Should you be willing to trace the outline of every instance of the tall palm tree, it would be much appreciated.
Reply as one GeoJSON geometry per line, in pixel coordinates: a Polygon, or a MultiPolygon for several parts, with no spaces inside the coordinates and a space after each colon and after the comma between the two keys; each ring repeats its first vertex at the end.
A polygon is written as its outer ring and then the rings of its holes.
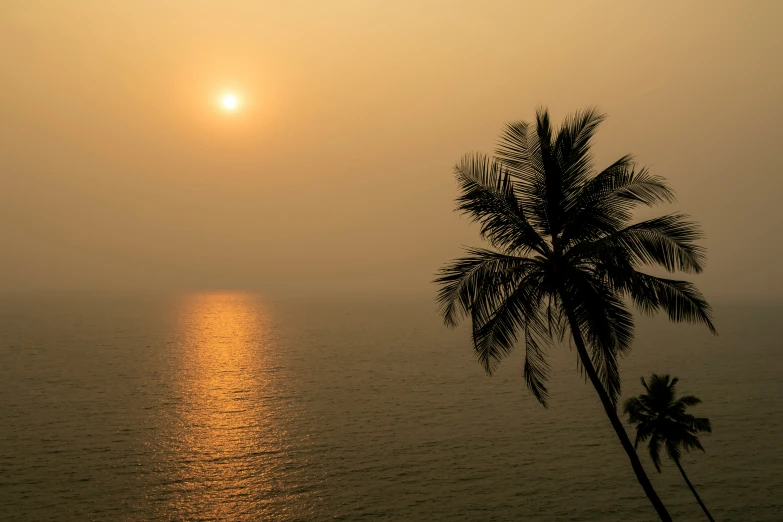
{"type": "Polygon", "coordinates": [[[709,520],[715,522],[680,464],[681,449],[689,452],[693,448],[705,451],[698,438],[698,434],[704,432],[711,433],[711,425],[709,419],[696,417],[685,412],[686,408],[700,404],[701,400],[692,395],[677,398],[675,389],[678,379],[663,375],[653,374],[648,385],[644,378],[640,379],[646,392],[625,402],[624,410],[629,416],[629,422],[636,425],[636,436],[634,447],[638,447],[639,443],[649,440],[648,446],[651,459],[660,474],[660,446],[665,446],[668,455],[675,463],[686,483],[709,520]]]}
{"type": "Polygon", "coordinates": [[[488,374],[520,339],[525,349],[524,377],[529,390],[546,407],[548,366],[546,348],[569,332],[577,352],[578,367],[588,376],[643,488],[662,520],[672,520],[652,486],[619,418],[615,405],[621,390],[617,359],[628,351],[633,337],[634,320],[626,305],[628,298],[643,312],[665,311],[671,320],[701,322],[714,332],[709,304],[691,282],[651,276],[637,270],[644,265],[659,265],[670,271],[697,273],[703,270],[705,251],[694,242],[701,237],[698,226],[682,214],[675,213],[631,224],[634,208],[674,201],[674,194],[661,177],[651,175],[647,169],[635,169],[631,156],[625,155],[598,173],[592,168],[591,139],[604,116],[592,108],[568,117],[554,133],[547,109],[538,109],[534,126],[521,121],[506,125],[494,157],[478,154],[466,155],[454,168],[459,187],[458,209],[480,224],[480,234],[493,248],[470,248],[465,255],[442,268],[435,282],[441,285],[438,296],[439,310],[448,326],[456,326],[463,317],[470,316],[474,349],[488,374]]]}

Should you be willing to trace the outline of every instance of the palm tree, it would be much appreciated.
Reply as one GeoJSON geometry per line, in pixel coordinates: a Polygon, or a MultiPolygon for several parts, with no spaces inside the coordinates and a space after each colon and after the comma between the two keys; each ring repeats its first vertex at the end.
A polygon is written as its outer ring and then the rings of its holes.
{"type": "Polygon", "coordinates": [[[565,120],[558,131],[553,133],[547,109],[538,109],[534,126],[520,120],[506,125],[494,157],[478,154],[466,155],[454,168],[459,187],[458,209],[480,224],[480,234],[493,248],[470,248],[465,255],[442,268],[435,282],[441,285],[438,295],[439,310],[448,326],[454,327],[466,315],[472,321],[472,338],[477,357],[489,374],[521,339],[525,348],[524,379],[532,394],[546,407],[548,367],[546,349],[569,332],[577,351],[577,364],[591,382],[640,483],[662,520],[672,520],[645,472],[618,415],[615,404],[620,393],[619,357],[628,351],[633,337],[634,320],[626,305],[627,297],[643,312],[665,311],[671,320],[701,322],[714,332],[709,304],[691,282],[651,276],[637,270],[644,265],[659,265],[672,272],[700,273],[704,267],[705,251],[694,242],[701,237],[698,226],[679,212],[630,224],[636,206],[674,201],[674,194],[661,177],[651,175],[645,167],[636,171],[631,156],[625,155],[598,173],[593,170],[590,140],[605,116],[593,109],[578,112],[565,120]]]}
{"type": "Polygon", "coordinates": [[[675,387],[679,379],[653,374],[648,385],[643,377],[641,381],[646,393],[630,398],[625,403],[623,411],[629,415],[629,423],[636,425],[636,436],[634,447],[649,439],[648,447],[651,459],[660,474],[660,446],[665,446],[667,453],[677,466],[685,481],[709,520],[715,522],[691,483],[680,463],[682,448],[689,452],[693,448],[705,451],[696,434],[704,432],[711,433],[711,425],[709,419],[695,417],[685,412],[686,408],[699,404],[701,400],[691,394],[677,399],[675,387]]]}

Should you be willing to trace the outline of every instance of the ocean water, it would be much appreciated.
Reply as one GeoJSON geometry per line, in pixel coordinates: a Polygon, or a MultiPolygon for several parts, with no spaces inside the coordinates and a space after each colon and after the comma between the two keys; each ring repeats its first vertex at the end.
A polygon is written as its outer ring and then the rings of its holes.
{"type": "MultiPolygon", "coordinates": [[[[565,345],[552,350],[551,406],[544,410],[524,388],[519,353],[509,358],[492,378],[485,375],[473,358],[467,329],[449,330],[442,326],[430,300],[282,302],[246,293],[204,293],[164,298],[86,297],[7,299],[0,302],[0,520],[433,520],[650,521],[656,519],[590,386],[577,374],[575,354],[565,345]]],[[[705,401],[693,411],[711,418],[715,432],[702,438],[707,452],[685,456],[684,467],[717,521],[783,521],[783,355],[780,330],[782,307],[724,306],[717,308],[718,338],[698,326],[669,324],[663,319],[639,319],[634,350],[622,363],[625,395],[640,393],[639,376],[655,371],[680,376],[680,392],[697,394],[705,401]]],[[[640,450],[653,482],[675,520],[703,520],[702,513],[672,464],[657,473],[640,450]]]]}

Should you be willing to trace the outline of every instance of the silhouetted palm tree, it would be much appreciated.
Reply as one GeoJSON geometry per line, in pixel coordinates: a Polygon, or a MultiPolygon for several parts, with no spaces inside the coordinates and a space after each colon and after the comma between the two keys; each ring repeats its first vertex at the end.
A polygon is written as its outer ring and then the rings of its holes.
{"type": "Polygon", "coordinates": [[[638,447],[639,443],[649,440],[648,444],[650,456],[656,468],[660,473],[660,446],[665,446],[668,455],[675,462],[685,481],[709,520],[715,522],[688,478],[680,463],[681,449],[688,451],[695,448],[705,451],[696,434],[704,432],[711,433],[711,425],[709,419],[696,417],[685,412],[686,408],[701,403],[700,399],[691,395],[676,398],[676,390],[677,378],[670,379],[669,375],[660,376],[653,373],[649,385],[642,377],[641,381],[646,393],[630,398],[625,402],[624,410],[629,416],[629,422],[636,425],[636,436],[634,447],[638,447]]]}
{"type": "Polygon", "coordinates": [[[569,117],[554,134],[547,110],[540,109],[534,126],[523,121],[507,124],[494,157],[479,154],[467,155],[454,167],[459,187],[458,208],[480,224],[480,233],[495,249],[468,249],[466,257],[456,259],[442,269],[436,282],[442,285],[437,299],[446,325],[455,326],[466,314],[472,321],[474,346],[479,360],[489,374],[521,337],[525,341],[524,377],[528,388],[546,406],[548,365],[545,359],[546,346],[570,332],[578,355],[577,362],[589,378],[647,496],[663,520],[672,520],[651,484],[617,414],[616,401],[621,389],[617,358],[628,350],[633,337],[633,318],[623,299],[629,298],[644,312],[666,311],[672,321],[700,321],[714,331],[707,302],[692,283],[651,276],[636,270],[643,265],[660,265],[669,271],[702,272],[705,251],[693,243],[701,236],[697,225],[678,212],[629,225],[634,207],[674,201],[673,193],[662,178],[650,174],[646,169],[635,170],[630,156],[624,156],[600,172],[594,173],[590,148],[592,135],[604,117],[592,108],[569,117]]]}

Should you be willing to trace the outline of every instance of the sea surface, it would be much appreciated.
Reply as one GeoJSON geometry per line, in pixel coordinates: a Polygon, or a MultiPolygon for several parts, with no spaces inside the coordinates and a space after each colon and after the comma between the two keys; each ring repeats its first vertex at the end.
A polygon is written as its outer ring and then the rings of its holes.
{"type": "MultiPolygon", "coordinates": [[[[511,356],[492,377],[485,375],[471,351],[468,328],[445,329],[428,299],[390,300],[276,301],[260,295],[230,292],[190,294],[164,298],[73,296],[4,299],[0,301],[0,520],[146,521],[166,520],[653,521],[655,516],[592,390],[577,371],[575,354],[567,344],[552,349],[551,406],[543,409],[524,388],[520,353],[511,356]]],[[[680,377],[680,392],[696,394],[705,402],[692,411],[712,419],[714,434],[702,437],[706,453],[686,455],[682,464],[717,521],[783,521],[783,307],[717,306],[718,338],[696,325],[671,325],[663,319],[639,319],[636,345],[622,364],[625,396],[640,392],[639,377],[655,371],[680,377]]],[[[657,489],[676,521],[703,520],[702,513],[673,465],[666,463],[658,475],[641,447],[639,451],[657,489]]]]}

